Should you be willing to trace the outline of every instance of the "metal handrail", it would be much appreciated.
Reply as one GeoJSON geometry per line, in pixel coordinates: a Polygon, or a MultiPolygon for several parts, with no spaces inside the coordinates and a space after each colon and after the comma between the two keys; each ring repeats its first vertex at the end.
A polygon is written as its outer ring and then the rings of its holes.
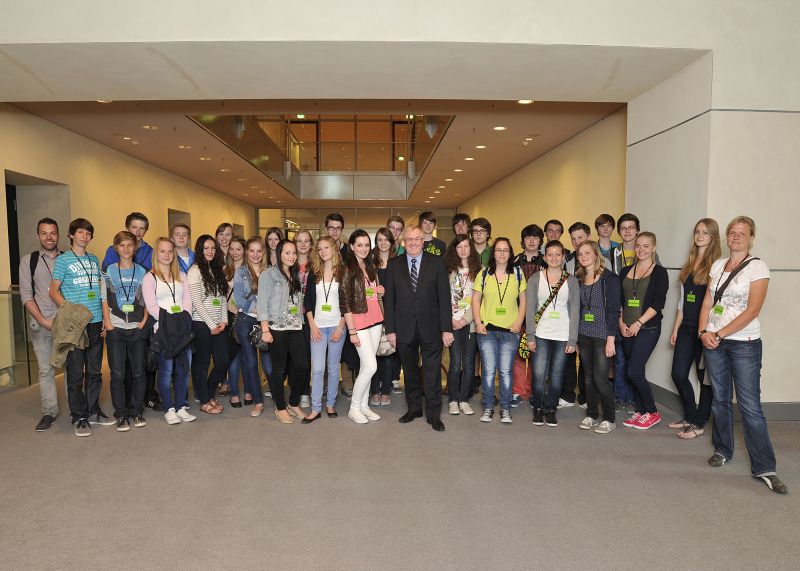
{"type": "MultiPolygon", "coordinates": [[[[30,342],[28,331],[27,321],[29,314],[23,303],[22,307],[23,315],[23,325],[22,329],[23,335],[23,340],[25,348],[25,359],[27,371],[28,385],[32,385],[31,357],[30,342]]],[[[21,293],[18,285],[12,284],[9,290],[0,290],[0,295],[8,295],[11,297],[21,297],[21,293]]],[[[13,325],[12,323],[12,340],[13,338],[13,325]]]]}

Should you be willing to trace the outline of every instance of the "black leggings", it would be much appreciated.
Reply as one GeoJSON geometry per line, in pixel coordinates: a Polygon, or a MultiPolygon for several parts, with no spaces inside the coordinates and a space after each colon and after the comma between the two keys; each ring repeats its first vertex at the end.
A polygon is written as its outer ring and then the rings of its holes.
{"type": "Polygon", "coordinates": [[[218,386],[227,374],[230,357],[230,351],[228,343],[229,336],[226,330],[214,336],[204,321],[193,321],[194,343],[194,352],[191,366],[192,380],[196,395],[202,404],[208,403],[215,395],[218,386]],[[209,366],[213,355],[214,367],[209,374],[209,366]]]}
{"type": "Polygon", "coordinates": [[[272,357],[273,374],[269,376],[269,386],[277,410],[286,410],[286,403],[283,382],[287,367],[287,362],[290,357],[293,365],[289,378],[290,395],[289,404],[294,407],[298,406],[308,377],[309,347],[302,330],[278,331],[272,330],[273,342],[270,346],[270,353],[272,357]]]}

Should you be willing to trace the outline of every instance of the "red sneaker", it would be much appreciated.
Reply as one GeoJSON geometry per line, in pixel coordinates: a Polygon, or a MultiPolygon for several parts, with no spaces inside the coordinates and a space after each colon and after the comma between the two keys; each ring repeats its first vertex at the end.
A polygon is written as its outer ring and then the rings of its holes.
{"type": "Polygon", "coordinates": [[[624,427],[635,427],[636,425],[639,421],[642,415],[638,412],[635,412],[633,415],[622,423],[624,427]]]}
{"type": "Polygon", "coordinates": [[[644,430],[649,429],[657,424],[661,421],[661,414],[657,413],[646,413],[640,416],[639,420],[632,426],[637,429],[644,430]]]}

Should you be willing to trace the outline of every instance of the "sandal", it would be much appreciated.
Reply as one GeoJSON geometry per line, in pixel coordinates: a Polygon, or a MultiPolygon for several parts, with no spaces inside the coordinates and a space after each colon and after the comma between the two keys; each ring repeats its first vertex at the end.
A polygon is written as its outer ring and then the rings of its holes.
{"type": "Polygon", "coordinates": [[[679,429],[684,430],[690,427],[691,425],[692,424],[685,420],[679,420],[681,421],[676,421],[669,424],[668,423],[668,428],[675,429],[679,429]]]}
{"type": "Polygon", "coordinates": [[[200,406],[200,410],[205,413],[213,415],[219,414],[223,411],[213,405],[211,401],[200,406]]]}
{"type": "Polygon", "coordinates": [[[208,401],[220,412],[224,411],[224,406],[214,399],[213,398],[208,401]]]}
{"type": "Polygon", "coordinates": [[[694,439],[704,434],[704,429],[693,424],[690,424],[685,430],[677,434],[678,439],[694,439]]]}

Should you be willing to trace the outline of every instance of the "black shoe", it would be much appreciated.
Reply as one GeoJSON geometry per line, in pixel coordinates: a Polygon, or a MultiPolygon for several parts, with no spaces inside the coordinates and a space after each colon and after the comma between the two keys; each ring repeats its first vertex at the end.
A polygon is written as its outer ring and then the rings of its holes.
{"type": "Polygon", "coordinates": [[[90,424],[95,424],[105,426],[113,426],[117,424],[116,420],[111,420],[108,416],[104,414],[102,410],[98,410],[96,414],[91,416],[89,420],[90,424]]]}
{"type": "Polygon", "coordinates": [[[42,432],[48,430],[55,421],[55,417],[48,415],[44,415],[35,428],[35,431],[42,432]]]}
{"type": "MultiPolygon", "coordinates": [[[[230,402],[230,406],[234,408],[240,408],[242,407],[242,403],[241,400],[233,403],[232,398],[228,401],[230,402]]],[[[252,404],[252,400],[250,400],[251,405],[252,404]]]]}
{"type": "Polygon", "coordinates": [[[146,426],[147,423],[145,419],[141,414],[138,414],[133,417],[133,425],[138,428],[146,426]]]}
{"type": "Polygon", "coordinates": [[[130,431],[131,429],[130,423],[127,417],[119,417],[115,423],[116,427],[116,431],[123,432],[130,431]]]}
{"type": "Polygon", "coordinates": [[[727,463],[728,461],[721,453],[715,452],[707,461],[711,467],[720,467],[727,463]]]}
{"type": "Polygon", "coordinates": [[[764,481],[764,482],[771,491],[781,494],[788,494],[788,487],[775,475],[770,475],[768,476],[761,476],[756,478],[764,481]]]}
{"type": "Polygon", "coordinates": [[[88,437],[92,435],[90,424],[87,419],[83,418],[79,418],[74,424],[74,432],[75,436],[80,437],[88,437]]]}
{"type": "Polygon", "coordinates": [[[326,407],[326,414],[327,414],[329,418],[334,418],[338,417],[338,412],[334,410],[333,412],[328,411],[326,407]]]}
{"type": "Polygon", "coordinates": [[[410,411],[400,417],[399,420],[400,423],[407,423],[411,422],[417,418],[421,418],[423,415],[421,411],[414,412],[410,411]]]}
{"type": "Polygon", "coordinates": [[[153,400],[148,400],[145,404],[146,407],[150,408],[154,411],[161,411],[163,410],[163,406],[161,401],[157,399],[153,400]]]}
{"type": "Polygon", "coordinates": [[[533,418],[532,423],[537,426],[540,426],[544,424],[544,411],[540,408],[536,408],[533,412],[533,418]]]}
{"type": "MultiPolygon", "coordinates": [[[[246,399],[245,397],[244,401],[244,405],[249,406],[253,405],[254,404],[254,400],[252,398],[250,399],[246,399]]],[[[230,403],[234,406],[235,406],[234,403],[230,403]]],[[[240,405],[241,407],[241,402],[240,405]]]]}
{"type": "Polygon", "coordinates": [[[546,413],[545,414],[545,422],[548,426],[552,427],[556,427],[558,424],[557,420],[556,413],[555,411],[550,411],[546,413]]]}
{"type": "Polygon", "coordinates": [[[351,399],[353,394],[351,388],[349,388],[341,387],[341,392],[346,398],[351,399]]]}
{"type": "Polygon", "coordinates": [[[440,432],[445,430],[445,426],[441,420],[442,419],[436,418],[432,419],[428,418],[427,421],[435,431],[440,431],[440,432]]]}
{"type": "Polygon", "coordinates": [[[321,418],[321,412],[317,412],[319,413],[314,413],[317,415],[312,417],[307,416],[301,420],[301,424],[309,424],[321,418]]]}

